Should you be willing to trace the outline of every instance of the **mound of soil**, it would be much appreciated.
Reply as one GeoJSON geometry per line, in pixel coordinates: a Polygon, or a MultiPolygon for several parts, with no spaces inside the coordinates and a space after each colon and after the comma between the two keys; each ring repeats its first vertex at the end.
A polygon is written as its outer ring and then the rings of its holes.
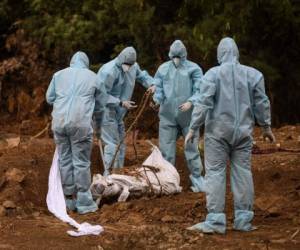
{"type": "MultiPolygon", "coordinates": [[[[72,213],[73,217],[80,222],[86,221],[103,225],[106,230],[102,235],[95,237],[72,238],[65,233],[70,227],[54,218],[47,210],[45,202],[49,169],[51,164],[54,148],[53,140],[48,137],[37,139],[32,139],[28,136],[22,136],[18,145],[8,148],[7,139],[21,136],[10,128],[5,128],[0,136],[0,232],[1,236],[0,249],[200,249],[300,249],[300,153],[271,150],[267,154],[253,154],[253,171],[256,195],[254,208],[255,212],[254,224],[258,226],[258,230],[248,233],[236,232],[232,230],[233,211],[233,202],[229,178],[227,184],[226,211],[228,224],[228,229],[226,235],[205,235],[195,232],[187,231],[186,228],[205,219],[206,214],[204,194],[191,193],[189,189],[190,184],[189,175],[183,155],[183,140],[179,141],[177,150],[178,154],[176,165],[181,177],[181,184],[184,188],[182,194],[166,197],[145,197],[141,199],[132,199],[125,203],[104,204],[96,213],[82,216],[72,213]]],[[[262,141],[259,130],[255,130],[255,141],[259,149],[273,149],[280,148],[300,150],[300,126],[286,126],[274,131],[279,145],[271,145],[262,141]]],[[[95,142],[92,155],[92,172],[97,173],[103,170],[100,159],[99,151],[95,142]]],[[[139,163],[149,155],[150,146],[141,138],[137,143],[139,163]]],[[[135,154],[129,138],[126,162],[127,166],[135,164],[135,154]]],[[[157,144],[157,140],[153,138],[152,143],[157,144]]]]}

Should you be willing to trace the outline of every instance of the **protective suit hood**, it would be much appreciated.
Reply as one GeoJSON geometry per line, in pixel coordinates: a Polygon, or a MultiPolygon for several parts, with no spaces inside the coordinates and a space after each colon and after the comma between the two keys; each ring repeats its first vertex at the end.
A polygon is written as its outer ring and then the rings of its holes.
{"type": "Polygon", "coordinates": [[[75,53],[72,57],[70,63],[70,67],[85,68],[89,68],[89,61],[88,56],[83,52],[79,51],[75,53]]]}
{"type": "Polygon", "coordinates": [[[186,59],[187,55],[187,51],[185,46],[181,40],[175,40],[170,47],[169,54],[169,58],[171,59],[175,56],[177,56],[181,58],[182,59],[186,59]]]}
{"type": "Polygon", "coordinates": [[[127,47],[121,51],[117,58],[118,64],[120,66],[125,63],[133,65],[136,61],[137,56],[136,54],[136,50],[132,47],[127,47]]]}
{"type": "Polygon", "coordinates": [[[225,63],[227,62],[231,63],[235,63],[238,62],[239,58],[239,53],[238,48],[235,42],[232,38],[226,37],[221,40],[218,46],[217,53],[217,57],[219,64],[225,63]]]}

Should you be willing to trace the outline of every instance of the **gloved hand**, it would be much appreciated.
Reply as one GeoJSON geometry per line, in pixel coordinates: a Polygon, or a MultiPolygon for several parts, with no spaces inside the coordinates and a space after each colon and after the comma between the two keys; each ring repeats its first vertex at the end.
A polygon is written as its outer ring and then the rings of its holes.
{"type": "Polygon", "coordinates": [[[152,101],[152,103],[151,101],[149,105],[154,111],[158,112],[156,111],[160,111],[159,110],[160,105],[152,101]]]}
{"type": "Polygon", "coordinates": [[[189,142],[193,143],[193,142],[195,135],[194,130],[190,129],[185,138],[185,145],[189,142]]]}
{"type": "Polygon", "coordinates": [[[149,92],[153,94],[155,91],[156,87],[157,86],[154,85],[150,86],[147,90],[147,92],[149,92]]]}
{"type": "Polygon", "coordinates": [[[192,103],[189,101],[187,102],[186,102],[180,105],[179,108],[182,112],[186,112],[187,111],[192,107],[192,103]]]}
{"type": "Polygon", "coordinates": [[[129,110],[133,109],[137,107],[138,106],[134,104],[136,103],[132,101],[121,101],[120,105],[125,108],[129,110]]]}
{"type": "Polygon", "coordinates": [[[274,143],[276,140],[274,134],[272,132],[271,127],[267,126],[268,127],[262,127],[262,135],[264,140],[266,140],[267,137],[270,141],[270,142],[274,143]]]}

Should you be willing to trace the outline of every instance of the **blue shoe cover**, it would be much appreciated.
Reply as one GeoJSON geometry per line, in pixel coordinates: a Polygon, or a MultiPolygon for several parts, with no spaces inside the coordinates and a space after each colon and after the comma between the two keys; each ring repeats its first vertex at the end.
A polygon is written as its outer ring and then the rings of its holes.
{"type": "Polygon", "coordinates": [[[80,214],[84,214],[94,212],[98,210],[98,208],[97,204],[93,201],[92,196],[90,190],[86,192],[78,192],[77,195],[76,205],[77,211],[80,214]]]}
{"type": "Polygon", "coordinates": [[[225,234],[226,230],[226,221],[225,214],[223,213],[209,213],[207,216],[205,221],[194,225],[192,227],[186,228],[189,230],[195,230],[199,231],[203,233],[214,233],[225,234]]]}
{"type": "Polygon", "coordinates": [[[76,203],[74,199],[72,199],[66,198],[66,204],[67,210],[74,211],[76,211],[76,207],[75,203],[76,203]]]}
{"type": "Polygon", "coordinates": [[[254,212],[253,211],[245,210],[236,210],[235,212],[234,229],[234,230],[245,231],[251,231],[256,229],[258,228],[253,227],[251,223],[252,220],[254,216],[254,212]]]}

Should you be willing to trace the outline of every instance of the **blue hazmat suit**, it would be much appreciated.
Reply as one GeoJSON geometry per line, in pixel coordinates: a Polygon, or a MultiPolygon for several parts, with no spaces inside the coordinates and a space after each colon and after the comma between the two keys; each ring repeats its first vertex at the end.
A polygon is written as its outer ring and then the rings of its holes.
{"type": "Polygon", "coordinates": [[[101,137],[104,143],[104,156],[105,168],[104,175],[106,176],[110,174],[109,169],[118,145],[120,142],[121,144],[119,151],[112,167],[113,168],[120,168],[124,166],[125,152],[125,144],[123,140],[125,135],[125,129],[123,119],[126,114],[127,109],[121,106],[121,102],[130,101],[134,90],[136,80],[146,88],[147,88],[154,84],[154,80],[146,71],[142,71],[136,61],[136,50],[132,47],[127,47],[114,59],[102,66],[99,70],[97,76],[101,84],[105,85],[106,91],[108,95],[108,98],[106,106],[101,134],[101,137]],[[122,68],[123,64],[131,65],[129,71],[125,72],[122,68]]]}
{"type": "Polygon", "coordinates": [[[105,89],[97,79],[96,74],[88,69],[89,65],[89,60],[85,53],[81,52],[77,52],[73,56],[69,67],[55,73],[49,86],[46,95],[46,99],[49,104],[53,106],[52,119],[52,128],[54,135],[54,139],[57,146],[59,157],[59,164],[64,194],[67,196],[77,196],[76,200],[71,198],[67,199],[66,203],[69,209],[76,209],[81,214],[97,210],[97,205],[93,200],[89,188],[91,183],[90,160],[93,136],[92,119],[94,114],[97,129],[100,129],[104,113],[106,97],[105,89]]]}
{"type": "MultiPolygon", "coordinates": [[[[158,69],[155,75],[156,89],[153,99],[155,103],[160,105],[159,114],[159,146],[164,158],[174,165],[175,165],[176,152],[176,140],[182,135],[185,137],[189,129],[193,107],[183,113],[178,107],[184,103],[189,102],[194,105],[198,98],[199,87],[201,79],[203,75],[202,70],[197,64],[187,60],[187,52],[185,46],[180,40],[175,40],[171,46],[169,52],[169,56],[170,60],[162,64],[158,69]],[[179,59],[179,63],[177,67],[172,59],[177,57],[179,59]]],[[[199,140],[199,130],[197,130],[195,141],[186,144],[184,151],[190,173],[190,177],[192,184],[191,189],[195,192],[203,191],[203,178],[201,174],[203,168],[202,165],[198,148],[199,140]]]]}
{"type": "Polygon", "coordinates": [[[200,230],[204,232],[210,232],[225,233],[226,225],[226,218],[224,213],[226,182],[226,163],[230,160],[230,173],[231,187],[234,199],[234,211],[235,209],[234,229],[244,231],[249,231],[253,229],[251,222],[254,216],[253,209],[253,199],[254,193],[251,169],[252,133],[255,121],[262,127],[270,127],[271,123],[270,108],[269,100],[265,93],[264,78],[261,72],[251,67],[239,64],[239,54],[237,46],[234,40],[230,38],[225,38],[220,41],[217,52],[218,61],[220,65],[209,70],[202,79],[200,90],[201,96],[199,103],[195,106],[192,117],[191,130],[197,130],[205,121],[205,183],[208,214],[205,221],[194,225],[191,229],[200,230]]]}

